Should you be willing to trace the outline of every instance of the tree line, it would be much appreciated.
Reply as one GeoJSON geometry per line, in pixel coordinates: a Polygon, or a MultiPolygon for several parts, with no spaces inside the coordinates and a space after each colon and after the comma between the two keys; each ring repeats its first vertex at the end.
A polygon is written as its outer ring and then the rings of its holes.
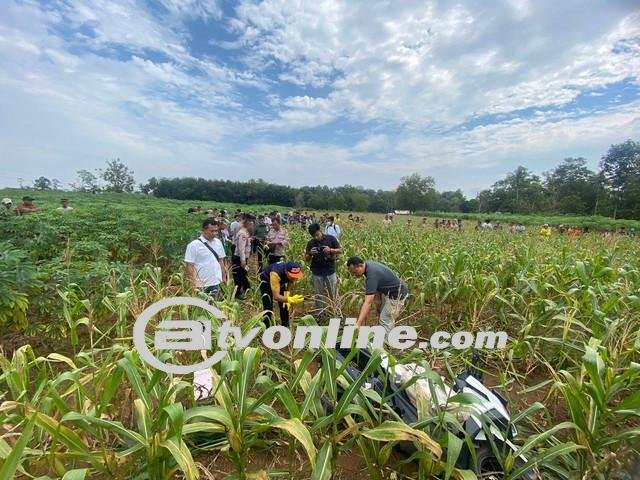
{"type": "MultiPolygon", "coordinates": [[[[418,212],[504,213],[525,214],[534,213],[598,215],[627,219],[640,219],[640,142],[630,140],[610,147],[599,163],[597,172],[589,169],[585,158],[566,158],[555,168],[539,176],[521,165],[474,198],[467,199],[460,189],[453,191],[437,191],[432,177],[415,174],[403,177],[395,190],[377,190],[348,185],[338,187],[318,186],[293,187],[269,183],[262,180],[237,181],[189,177],[175,178],[152,178],[137,187],[140,192],[166,198],[239,203],[280,205],[285,207],[321,210],[347,210],[367,212],[387,212],[396,209],[418,212]]],[[[86,170],[79,170],[77,181],[70,185],[73,191],[96,193],[101,191],[132,192],[135,188],[133,173],[119,158],[108,162],[106,168],[97,170],[95,174],[86,170]]],[[[35,181],[34,187],[42,190],[58,187],[60,182],[41,177],[35,181]]]]}
{"type": "Polygon", "coordinates": [[[587,160],[583,158],[566,158],[555,168],[539,176],[521,165],[487,189],[482,191],[474,198],[466,199],[461,190],[437,192],[433,177],[414,174],[403,178],[395,191],[375,190],[349,185],[338,187],[318,186],[297,188],[269,183],[259,179],[244,182],[187,177],[181,178],[153,178],[140,187],[142,192],[168,198],[243,203],[259,203],[320,210],[345,210],[379,212],[388,212],[394,209],[435,212],[492,213],[496,212],[522,214],[535,213],[599,215],[617,218],[640,219],[640,143],[630,140],[611,146],[600,162],[598,172],[587,168],[587,160]]]}
{"type": "Polygon", "coordinates": [[[473,201],[477,212],[546,213],[588,215],[599,215],[627,219],[640,219],[640,143],[629,140],[620,144],[612,145],[600,161],[598,171],[593,171],[588,168],[586,158],[565,158],[556,168],[544,173],[541,178],[523,167],[519,167],[494,184],[491,189],[482,191],[473,201]]]}
{"type": "MultiPolygon", "coordinates": [[[[106,161],[106,168],[102,169],[96,169],[94,173],[88,170],[84,169],[77,171],[77,177],[75,181],[69,184],[70,189],[75,192],[88,193],[110,192],[123,193],[132,193],[135,189],[135,183],[134,172],[127,167],[119,158],[106,161]]],[[[61,190],[62,184],[58,179],[51,179],[41,176],[34,180],[33,187],[36,190],[61,190]]]]}

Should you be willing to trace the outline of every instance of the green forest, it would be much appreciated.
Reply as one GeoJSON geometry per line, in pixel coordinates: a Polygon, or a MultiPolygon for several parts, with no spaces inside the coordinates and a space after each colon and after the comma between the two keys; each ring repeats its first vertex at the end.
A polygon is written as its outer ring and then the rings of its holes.
{"type": "MultiPolygon", "coordinates": [[[[268,183],[259,179],[244,182],[190,177],[176,178],[152,178],[139,188],[142,192],[165,198],[217,201],[278,204],[283,206],[324,210],[350,210],[364,212],[388,212],[394,209],[431,212],[496,213],[532,214],[537,213],[581,215],[596,215],[627,219],[640,219],[640,143],[629,140],[623,143],[611,146],[601,159],[598,171],[589,170],[586,158],[566,158],[555,168],[543,174],[542,178],[523,166],[518,167],[488,189],[481,191],[476,198],[466,198],[461,190],[438,192],[433,177],[414,174],[403,178],[395,191],[375,190],[349,185],[339,187],[317,186],[293,187],[268,183]]],[[[90,185],[84,187],[86,192],[92,190],[90,185]]]]}
{"type": "MultiPolygon", "coordinates": [[[[386,213],[396,209],[428,214],[433,213],[488,213],[573,215],[611,217],[615,219],[640,219],[640,142],[630,140],[613,146],[602,156],[597,172],[588,168],[586,158],[567,157],[556,167],[540,176],[521,165],[474,198],[467,198],[460,188],[454,191],[437,191],[434,178],[416,173],[403,177],[395,190],[369,189],[352,185],[330,187],[326,185],[295,187],[270,183],[260,179],[241,181],[195,177],[165,178],[150,178],[146,183],[137,185],[132,171],[119,159],[109,160],[105,169],[99,169],[94,173],[87,170],[78,171],[76,180],[68,186],[72,191],[84,193],[115,192],[139,192],[157,197],[184,200],[280,205],[288,208],[386,213]]],[[[32,184],[35,190],[62,190],[62,182],[41,176],[32,184]]]]}

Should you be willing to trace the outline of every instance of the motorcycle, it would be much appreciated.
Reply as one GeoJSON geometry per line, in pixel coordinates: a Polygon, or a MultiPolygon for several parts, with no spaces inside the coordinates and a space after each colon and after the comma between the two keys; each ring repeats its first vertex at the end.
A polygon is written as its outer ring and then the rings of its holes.
{"type": "MultiPolygon", "coordinates": [[[[387,399],[386,406],[391,409],[408,425],[416,424],[419,420],[417,401],[425,402],[433,407],[448,409],[456,408],[455,403],[448,400],[457,394],[463,393],[473,401],[466,410],[461,421],[465,432],[454,432],[463,442],[463,447],[457,459],[456,467],[473,471],[481,478],[491,480],[501,480],[503,476],[501,464],[495,452],[506,453],[509,449],[514,455],[518,448],[512,441],[517,434],[517,428],[511,423],[506,400],[497,390],[484,386],[482,372],[476,367],[480,357],[474,352],[471,366],[457,376],[452,386],[430,384],[424,377],[412,382],[412,378],[423,373],[425,369],[415,364],[397,364],[391,361],[387,353],[383,352],[380,368],[367,378],[362,386],[363,390],[373,390],[383,399],[387,399]],[[465,434],[471,441],[475,455],[471,451],[465,439],[465,434]]],[[[372,358],[372,352],[366,349],[359,349],[354,357],[351,350],[336,347],[336,362],[341,365],[349,361],[343,372],[355,382],[372,358]]],[[[519,476],[517,480],[540,480],[539,472],[534,468],[519,476]]],[[[515,469],[527,463],[527,458],[521,455],[516,458],[515,469]]],[[[325,397],[322,402],[330,409],[330,402],[325,397]]],[[[411,446],[403,445],[402,447],[409,455],[411,446]]],[[[339,395],[343,392],[338,388],[339,395]]]]}

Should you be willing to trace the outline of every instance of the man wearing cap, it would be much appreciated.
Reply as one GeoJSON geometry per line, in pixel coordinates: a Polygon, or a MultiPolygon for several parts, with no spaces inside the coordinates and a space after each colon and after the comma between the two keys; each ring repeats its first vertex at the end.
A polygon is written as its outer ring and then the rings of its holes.
{"type": "Polygon", "coordinates": [[[383,264],[369,260],[365,261],[358,257],[350,257],[347,262],[347,266],[351,274],[357,277],[366,276],[366,290],[364,302],[360,310],[356,323],[356,327],[362,326],[366,320],[374,300],[379,296],[381,304],[379,320],[381,326],[389,333],[403,308],[408,294],[408,286],[393,271],[383,264]]]}
{"type": "Polygon", "coordinates": [[[2,201],[2,207],[0,207],[0,216],[4,218],[9,218],[7,217],[15,216],[15,211],[12,210],[12,200],[9,198],[3,198],[2,201]]]}
{"type": "Polygon", "coordinates": [[[278,302],[279,306],[281,325],[289,327],[289,312],[293,305],[301,303],[305,298],[301,295],[291,295],[290,290],[293,283],[298,279],[302,277],[302,270],[299,262],[281,262],[267,265],[260,275],[260,286],[263,308],[265,310],[264,321],[267,326],[272,322],[274,302],[278,302]]]}
{"type": "Polygon", "coordinates": [[[29,196],[24,196],[22,199],[23,203],[17,207],[16,206],[16,211],[17,215],[22,215],[38,211],[37,208],[33,203],[33,198],[29,196]]]}
{"type": "Polygon", "coordinates": [[[73,207],[69,206],[69,200],[66,198],[62,198],[60,207],[57,208],[57,211],[66,212],[73,211],[73,207]]]}

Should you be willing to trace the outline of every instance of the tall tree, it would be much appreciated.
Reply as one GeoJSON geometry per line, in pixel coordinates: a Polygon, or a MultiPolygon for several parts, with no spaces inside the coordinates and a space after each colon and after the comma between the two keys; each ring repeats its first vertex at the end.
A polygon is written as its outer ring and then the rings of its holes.
{"type": "Polygon", "coordinates": [[[35,180],[33,185],[34,189],[39,190],[50,190],[51,188],[51,180],[43,176],[41,176],[35,180]]]}
{"type": "Polygon", "coordinates": [[[71,184],[72,189],[79,192],[88,193],[95,193],[99,192],[101,188],[98,183],[98,179],[96,175],[87,170],[83,169],[77,172],[78,177],[75,183],[71,184]]]}
{"type": "Polygon", "coordinates": [[[158,187],[158,180],[154,177],[152,177],[152,178],[148,180],[147,184],[141,184],[139,185],[139,189],[142,193],[149,194],[153,194],[153,193],[158,187]]]}
{"type": "Polygon", "coordinates": [[[539,177],[531,172],[523,166],[519,166],[512,172],[508,173],[504,179],[497,182],[493,185],[493,190],[492,194],[498,210],[516,213],[531,213],[544,210],[544,191],[539,177]]]}
{"type": "Polygon", "coordinates": [[[565,158],[561,164],[549,172],[545,172],[545,187],[549,196],[551,210],[556,213],[569,214],[593,214],[595,208],[598,191],[597,178],[596,173],[592,171],[586,166],[587,162],[583,157],[578,158],[565,158]]]}
{"type": "Polygon", "coordinates": [[[640,218],[640,143],[630,140],[623,143],[611,146],[608,151],[602,158],[600,164],[601,172],[604,178],[605,184],[612,197],[613,208],[612,217],[633,218],[640,218]]]}
{"type": "Polygon", "coordinates": [[[494,212],[499,209],[496,208],[497,204],[493,197],[493,193],[490,189],[486,189],[479,192],[475,200],[476,200],[477,212],[494,212]]]}
{"type": "Polygon", "coordinates": [[[100,176],[106,182],[105,189],[107,191],[116,192],[120,193],[125,192],[132,192],[135,185],[135,180],[133,176],[133,172],[118,158],[113,160],[107,161],[107,168],[100,171],[100,176]]]}
{"type": "Polygon", "coordinates": [[[436,210],[444,212],[458,212],[462,210],[462,206],[465,201],[465,197],[460,189],[454,191],[445,191],[440,194],[437,203],[436,210]]]}
{"type": "Polygon", "coordinates": [[[435,210],[437,198],[437,193],[435,189],[435,182],[433,178],[428,176],[423,177],[416,173],[406,177],[402,177],[401,182],[396,191],[396,206],[400,209],[404,209],[413,211],[422,210],[435,210]]]}

